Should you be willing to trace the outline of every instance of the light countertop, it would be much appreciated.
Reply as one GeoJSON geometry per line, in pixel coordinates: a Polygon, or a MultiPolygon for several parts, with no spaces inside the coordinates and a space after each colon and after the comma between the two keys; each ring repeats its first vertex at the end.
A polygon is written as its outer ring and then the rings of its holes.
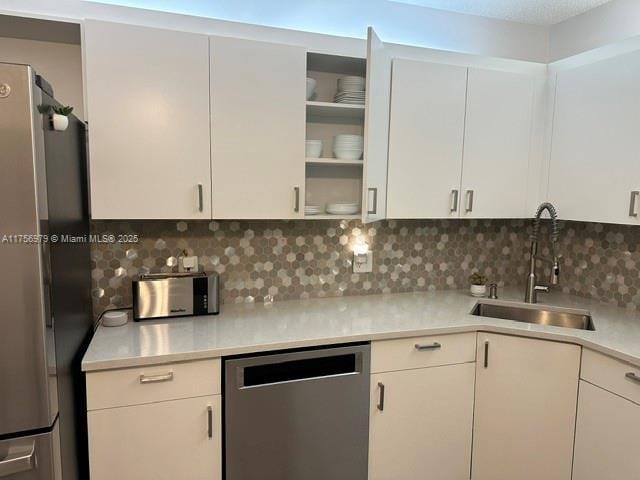
{"type": "MultiPolygon", "coordinates": [[[[574,309],[587,310],[591,313],[596,330],[588,331],[523,323],[469,315],[478,299],[471,297],[467,291],[436,291],[414,293],[343,297],[275,302],[266,306],[261,304],[223,305],[220,315],[150,321],[132,322],[120,327],[99,327],[82,361],[82,370],[89,371],[157,364],[283,349],[363,341],[474,331],[494,332],[563,341],[578,344],[640,366],[640,313],[607,305],[591,300],[559,293],[539,294],[539,303],[574,309]]],[[[500,289],[500,301],[522,301],[522,291],[500,289]]]]}

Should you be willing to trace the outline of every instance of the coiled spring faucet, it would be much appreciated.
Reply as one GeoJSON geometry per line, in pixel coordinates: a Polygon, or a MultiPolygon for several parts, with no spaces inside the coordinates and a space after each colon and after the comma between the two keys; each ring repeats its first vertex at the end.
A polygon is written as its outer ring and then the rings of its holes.
{"type": "Polygon", "coordinates": [[[537,292],[549,292],[550,286],[558,284],[560,272],[558,249],[559,224],[557,218],[557,212],[555,208],[551,203],[545,202],[540,205],[537,210],[534,218],[533,227],[533,232],[530,238],[531,242],[530,266],[525,295],[525,303],[537,303],[537,292]],[[542,213],[547,210],[551,218],[551,231],[550,233],[552,258],[543,257],[538,255],[538,249],[539,233],[542,213]],[[549,281],[549,285],[538,285],[536,271],[536,260],[544,261],[551,264],[551,273],[549,281]]]}

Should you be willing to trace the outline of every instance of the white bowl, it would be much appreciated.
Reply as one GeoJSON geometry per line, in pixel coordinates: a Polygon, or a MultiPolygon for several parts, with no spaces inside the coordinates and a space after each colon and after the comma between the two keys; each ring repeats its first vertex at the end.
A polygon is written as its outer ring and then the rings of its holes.
{"type": "Polygon", "coordinates": [[[364,144],[364,140],[362,136],[353,135],[355,136],[347,135],[338,135],[334,137],[333,144],[341,146],[361,146],[364,144]]]}
{"type": "Polygon", "coordinates": [[[357,140],[361,141],[363,140],[363,136],[362,135],[350,134],[340,134],[334,136],[334,139],[341,140],[357,140]]]}
{"type": "Polygon", "coordinates": [[[317,82],[315,79],[307,77],[306,80],[306,99],[309,100],[311,99],[315,92],[315,87],[316,89],[317,82]]]}
{"type": "Polygon", "coordinates": [[[306,157],[311,158],[319,158],[322,153],[322,140],[307,140],[305,143],[306,157]]]}
{"type": "Polygon", "coordinates": [[[363,148],[355,149],[346,149],[334,148],[334,154],[337,159],[348,160],[358,160],[362,158],[363,152],[363,148]]]}

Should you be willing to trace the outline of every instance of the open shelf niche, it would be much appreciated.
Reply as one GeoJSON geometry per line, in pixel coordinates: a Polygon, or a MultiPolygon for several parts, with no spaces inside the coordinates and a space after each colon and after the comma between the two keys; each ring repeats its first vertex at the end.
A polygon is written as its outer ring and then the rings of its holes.
{"type": "MultiPolygon", "coordinates": [[[[306,138],[310,140],[322,140],[323,148],[320,158],[305,158],[306,170],[306,192],[305,205],[319,205],[325,208],[327,203],[347,202],[361,205],[363,178],[363,160],[343,160],[334,158],[333,147],[333,136],[340,134],[351,134],[364,135],[365,105],[338,104],[333,102],[337,87],[338,78],[347,75],[366,77],[366,58],[360,58],[309,52],[307,56],[307,76],[316,80],[315,95],[307,102],[306,115],[306,138]]],[[[361,213],[343,216],[326,214],[305,216],[310,219],[360,219],[361,213]]]]}

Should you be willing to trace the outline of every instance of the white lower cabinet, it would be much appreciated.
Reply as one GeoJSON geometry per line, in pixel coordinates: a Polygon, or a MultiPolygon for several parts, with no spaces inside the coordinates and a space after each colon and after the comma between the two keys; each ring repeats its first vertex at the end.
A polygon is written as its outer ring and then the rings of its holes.
{"type": "Polygon", "coordinates": [[[475,347],[475,333],[433,336],[374,342],[372,346],[372,367],[370,409],[369,480],[412,480],[422,478],[431,478],[441,480],[461,480],[469,478],[472,435],[475,367],[473,354],[475,347]]]}
{"type": "Polygon", "coordinates": [[[477,345],[477,361],[472,472],[472,480],[570,480],[571,476],[580,357],[580,347],[575,345],[495,334],[479,333],[477,345]]]}
{"type": "Polygon", "coordinates": [[[178,479],[201,480],[220,480],[222,476],[222,397],[220,393],[220,359],[212,359],[189,362],[101,371],[87,373],[88,427],[90,472],[91,480],[174,480],[178,479]]]}
{"type": "Polygon", "coordinates": [[[635,480],[640,478],[640,405],[581,380],[578,407],[578,415],[576,427],[573,480],[601,480],[605,479],[626,480],[635,480]]]}
{"type": "Polygon", "coordinates": [[[637,480],[640,476],[640,390],[640,368],[589,350],[584,350],[582,358],[581,379],[578,400],[578,413],[576,425],[573,480],[600,480],[604,479],[627,480],[637,480]]]}
{"type": "Polygon", "coordinates": [[[461,480],[469,478],[471,451],[475,363],[460,364],[377,374],[372,375],[369,480],[412,480],[420,478],[431,478],[441,480],[461,480]],[[380,403],[384,387],[384,405],[380,403]]]}
{"type": "Polygon", "coordinates": [[[88,414],[91,480],[173,480],[183,478],[193,480],[221,480],[221,395],[209,396],[92,411],[88,414]]]}

